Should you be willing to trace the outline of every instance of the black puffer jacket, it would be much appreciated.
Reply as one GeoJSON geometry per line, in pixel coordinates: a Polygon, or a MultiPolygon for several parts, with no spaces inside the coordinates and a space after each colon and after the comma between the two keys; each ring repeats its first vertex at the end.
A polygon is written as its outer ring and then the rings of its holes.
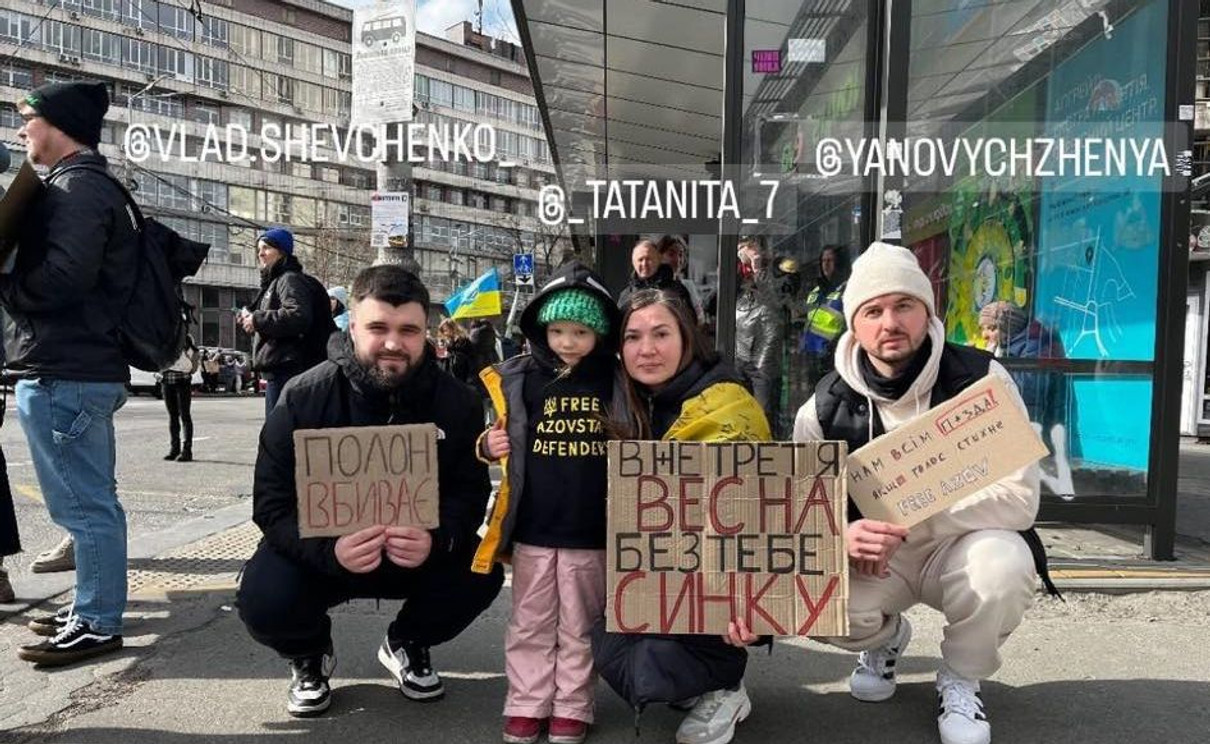
{"type": "Polygon", "coordinates": [[[695,305],[688,290],[682,282],[675,277],[670,266],[661,264],[653,275],[645,279],[639,277],[633,273],[629,284],[621,290],[618,296],[618,307],[624,310],[632,294],[647,289],[654,289],[669,290],[678,296],[692,312],[695,312],[695,305]]]}
{"type": "Polygon", "coordinates": [[[255,472],[253,518],[271,547],[280,553],[321,572],[336,576],[347,575],[334,556],[335,537],[299,539],[293,432],[299,429],[434,423],[444,435],[438,442],[439,528],[433,531],[433,552],[429,560],[453,561],[467,566],[477,540],[476,534],[491,490],[487,467],[475,457],[475,440],[484,426],[481,402],[470,388],[438,369],[427,345],[424,359],[411,377],[394,394],[381,394],[368,384],[365,371],[355,360],[349,335],[338,333],[329,341],[329,359],[291,380],[284,389],[281,403],[269,414],[262,429],[255,472]]]}
{"type": "Polygon", "coordinates": [[[21,228],[16,264],[12,273],[0,275],[0,301],[13,319],[15,332],[8,366],[24,376],[100,382],[128,382],[130,372],[116,336],[117,325],[132,288],[138,252],[137,226],[118,186],[102,173],[82,167],[63,172],[71,166],[107,167],[105,157],[86,149],[59,162],[48,173],[43,191],[33,204],[21,228]]]}
{"type": "MultiPolygon", "coordinates": [[[[315,295],[298,259],[292,255],[286,255],[274,265],[255,303],[253,318],[256,331],[253,346],[253,368],[271,377],[277,372],[291,373],[306,369],[324,360],[318,349],[312,348],[309,338],[316,312],[315,295]]],[[[329,305],[325,299],[322,311],[325,316],[330,316],[329,305]]]]}

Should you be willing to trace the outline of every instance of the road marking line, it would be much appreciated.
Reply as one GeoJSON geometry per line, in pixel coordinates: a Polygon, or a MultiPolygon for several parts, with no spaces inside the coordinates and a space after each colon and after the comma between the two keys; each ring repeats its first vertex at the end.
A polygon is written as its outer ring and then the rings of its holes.
{"type": "Polygon", "coordinates": [[[15,483],[11,485],[13,489],[30,499],[39,503],[45,503],[42,495],[38,487],[25,484],[17,484],[15,483]]]}

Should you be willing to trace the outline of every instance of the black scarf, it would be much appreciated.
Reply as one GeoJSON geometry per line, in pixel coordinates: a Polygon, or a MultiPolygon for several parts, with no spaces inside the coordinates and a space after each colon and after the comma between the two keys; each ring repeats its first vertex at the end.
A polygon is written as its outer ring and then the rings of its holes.
{"type": "Polygon", "coordinates": [[[866,351],[862,348],[858,355],[859,368],[865,385],[878,396],[890,400],[898,400],[907,392],[927,364],[931,354],[931,339],[928,335],[903,373],[893,378],[888,378],[880,374],[873,366],[866,351]]]}

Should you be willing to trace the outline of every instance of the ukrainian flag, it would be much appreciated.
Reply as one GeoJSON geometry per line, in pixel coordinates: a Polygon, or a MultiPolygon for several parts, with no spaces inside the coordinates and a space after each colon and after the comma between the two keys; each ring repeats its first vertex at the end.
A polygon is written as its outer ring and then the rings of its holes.
{"type": "Polygon", "coordinates": [[[444,304],[452,320],[499,315],[503,312],[499,277],[496,269],[492,268],[462,289],[450,296],[444,304]]]}

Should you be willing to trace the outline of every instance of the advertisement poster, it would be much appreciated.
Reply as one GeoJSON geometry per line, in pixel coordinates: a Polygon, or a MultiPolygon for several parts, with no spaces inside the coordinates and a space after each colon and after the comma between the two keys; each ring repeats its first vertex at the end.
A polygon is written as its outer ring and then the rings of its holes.
{"type": "Polygon", "coordinates": [[[400,248],[407,247],[410,212],[410,195],[406,192],[376,192],[371,197],[371,230],[370,245],[376,248],[400,248]]]}
{"type": "Polygon", "coordinates": [[[412,117],[415,57],[415,0],[380,1],[367,7],[354,9],[352,28],[352,70],[353,74],[351,126],[369,126],[410,121],[412,117]]]}
{"type": "MultiPolygon", "coordinates": [[[[1152,361],[1154,354],[1161,192],[1161,177],[1133,175],[1116,179],[1112,192],[1092,179],[1048,179],[1043,182],[1039,221],[1038,318],[1059,332],[1068,358],[1152,361]]],[[[1119,23],[1111,41],[1100,36],[1056,67],[1049,80],[1045,115],[1047,134],[1054,137],[1092,136],[1149,137],[1160,135],[1159,127],[1147,125],[1164,119],[1165,57],[1148,49],[1147,39],[1163,38],[1166,26],[1166,2],[1152,2],[1119,23]]]]}
{"type": "MultiPolygon", "coordinates": [[[[1059,339],[1069,359],[1151,361],[1154,357],[1161,200],[1161,177],[1133,175],[1116,179],[1114,191],[1076,179],[1043,181],[1040,206],[1036,316],[1059,339]]],[[[1119,23],[1111,40],[1100,36],[1056,67],[1048,83],[1045,118],[1048,136],[1155,137],[1160,127],[1147,124],[1164,119],[1165,56],[1150,49],[1146,40],[1164,38],[1167,23],[1166,2],[1151,2],[1119,23]]],[[[1092,377],[1072,382],[1072,404],[1077,412],[1072,448],[1084,464],[1147,469],[1151,407],[1151,381],[1123,380],[1092,377]]]]}
{"type": "MultiPolygon", "coordinates": [[[[1036,236],[1033,214],[1035,194],[1033,180],[1008,174],[998,177],[983,175],[962,179],[949,192],[950,211],[948,232],[950,245],[947,292],[944,316],[948,340],[957,344],[982,346],[979,324],[979,313],[985,305],[997,301],[1009,301],[1028,312],[1031,308],[1031,287],[1036,236]]],[[[1038,104],[1037,86],[1033,86],[988,116],[985,121],[966,133],[966,137],[995,137],[1018,140],[1030,135],[1038,104]]]]}

